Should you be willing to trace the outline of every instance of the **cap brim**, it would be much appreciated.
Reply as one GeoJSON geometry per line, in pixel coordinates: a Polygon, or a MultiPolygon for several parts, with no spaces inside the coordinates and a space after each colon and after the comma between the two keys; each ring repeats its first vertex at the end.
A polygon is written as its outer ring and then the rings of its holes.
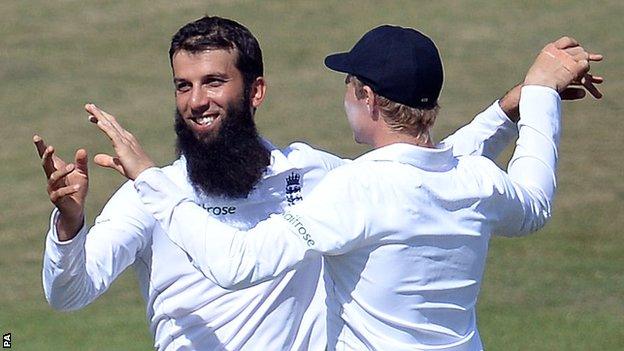
{"type": "Polygon", "coordinates": [[[346,73],[352,73],[348,58],[349,53],[338,53],[330,55],[326,57],[324,62],[327,67],[335,71],[346,73]]]}

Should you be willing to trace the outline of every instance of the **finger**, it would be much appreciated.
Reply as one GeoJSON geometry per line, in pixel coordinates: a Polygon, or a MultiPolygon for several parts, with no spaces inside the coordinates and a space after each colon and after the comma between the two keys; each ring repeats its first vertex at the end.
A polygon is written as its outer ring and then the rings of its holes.
{"type": "Polygon", "coordinates": [[[107,117],[103,114],[92,104],[88,104],[84,106],[88,112],[92,114],[89,119],[92,123],[95,123],[98,128],[106,134],[113,143],[120,137],[117,129],[112,125],[107,117]]]}
{"type": "Polygon", "coordinates": [[[89,107],[88,111],[92,113],[98,119],[105,119],[109,124],[110,122],[111,126],[117,130],[117,132],[123,135],[124,130],[119,124],[114,116],[108,113],[97,106],[93,104],[88,104],[85,108],[89,107]]]}
{"type": "Polygon", "coordinates": [[[49,196],[51,201],[56,204],[57,203],[67,196],[75,193],[79,191],[80,189],[80,185],[74,185],[60,188],[51,192],[50,192],[49,196]]]}
{"type": "Polygon", "coordinates": [[[590,61],[589,57],[589,53],[582,51],[582,52],[575,54],[571,55],[575,61],[579,62],[580,61],[590,61]]]}
{"type": "Polygon", "coordinates": [[[86,150],[82,149],[78,149],[75,154],[75,162],[76,168],[80,171],[85,174],[88,174],[88,156],[86,150]]]}
{"type": "Polygon", "coordinates": [[[54,148],[51,146],[47,146],[43,153],[42,158],[42,166],[46,175],[46,176],[49,180],[50,175],[56,170],[54,163],[52,159],[54,152],[54,148]]]}
{"type": "Polygon", "coordinates": [[[604,57],[602,56],[604,55],[593,53],[589,53],[589,60],[592,61],[602,61],[604,57]]]}
{"type": "Polygon", "coordinates": [[[569,47],[578,46],[578,41],[577,41],[573,38],[565,36],[552,43],[554,44],[556,48],[560,49],[564,49],[569,47]]]}
{"type": "MultiPolygon", "coordinates": [[[[33,141],[36,147],[39,157],[43,158],[43,154],[47,146],[43,140],[39,135],[34,135],[33,137],[33,141]]],[[[60,165],[64,165],[64,161],[63,161],[54,154],[52,156],[52,163],[55,164],[60,165]]]]}
{"type": "Polygon", "coordinates": [[[114,157],[106,154],[97,154],[94,158],[94,162],[98,165],[102,167],[109,168],[113,169],[117,171],[121,174],[125,176],[125,172],[120,161],[118,157],[114,157]]]}
{"type": "Polygon", "coordinates": [[[589,76],[592,82],[595,83],[600,84],[604,82],[604,78],[601,76],[594,76],[591,74],[587,74],[587,76],[589,76]]]}
{"type": "Polygon", "coordinates": [[[569,55],[573,56],[578,55],[583,53],[587,55],[586,56],[587,58],[588,54],[584,49],[582,46],[573,46],[575,47],[570,47],[562,50],[564,51],[569,55]]]}
{"type": "Polygon", "coordinates": [[[586,92],[583,88],[575,87],[568,87],[560,93],[559,94],[562,100],[576,100],[584,98],[586,96],[586,92]]]}
{"type": "Polygon", "coordinates": [[[110,121],[109,117],[100,110],[96,105],[92,104],[86,104],[85,106],[85,110],[90,113],[89,120],[93,123],[107,127],[109,126],[112,127],[111,121],[110,121]]]}
{"type": "Polygon", "coordinates": [[[33,143],[34,143],[38,153],[39,157],[42,158],[45,150],[46,150],[47,147],[44,141],[39,135],[35,134],[33,137],[33,143]]]}
{"type": "Polygon", "coordinates": [[[599,99],[603,97],[603,95],[594,84],[591,79],[585,79],[585,77],[582,81],[582,84],[587,90],[594,98],[599,99]]]}
{"type": "Polygon", "coordinates": [[[57,170],[53,172],[50,176],[48,180],[48,184],[49,190],[54,190],[55,187],[58,187],[59,181],[62,180],[70,173],[76,168],[73,164],[69,164],[62,168],[57,170]]]}

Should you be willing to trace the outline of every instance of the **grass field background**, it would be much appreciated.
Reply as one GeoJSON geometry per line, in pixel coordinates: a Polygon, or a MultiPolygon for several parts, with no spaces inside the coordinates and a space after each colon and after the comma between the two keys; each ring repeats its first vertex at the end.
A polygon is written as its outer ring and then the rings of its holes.
{"type": "MultiPolygon", "coordinates": [[[[322,67],[323,57],[330,52],[347,50],[366,31],[379,24],[390,23],[415,27],[430,35],[439,45],[445,65],[446,80],[441,99],[442,110],[435,131],[439,139],[462,124],[520,80],[535,55],[544,44],[565,34],[578,38],[586,47],[605,54],[604,63],[594,65],[595,72],[605,75],[604,99],[566,103],[559,173],[559,190],[552,222],[538,234],[519,239],[493,239],[478,309],[481,334],[487,350],[624,350],[624,255],[623,106],[624,4],[620,1],[331,1],[187,1],[176,4],[170,1],[7,1],[0,2],[0,141],[0,333],[12,333],[15,350],[147,350],[152,344],[145,318],[145,308],[132,269],[125,273],[99,300],[81,311],[67,314],[54,311],[44,301],[40,277],[43,242],[52,205],[48,202],[43,175],[30,138],[36,131],[57,148],[60,156],[69,159],[77,147],[86,147],[90,154],[110,151],[109,142],[87,121],[82,105],[93,101],[117,116],[139,139],[161,165],[173,160],[173,93],[167,52],[171,35],[183,24],[206,13],[233,18],[248,26],[257,36],[264,51],[269,96],[256,115],[262,133],[280,146],[299,139],[345,156],[357,156],[366,150],[354,144],[342,109],[343,77],[322,67]]],[[[111,172],[91,167],[91,187],[88,200],[89,224],[123,179],[111,172]]]]}

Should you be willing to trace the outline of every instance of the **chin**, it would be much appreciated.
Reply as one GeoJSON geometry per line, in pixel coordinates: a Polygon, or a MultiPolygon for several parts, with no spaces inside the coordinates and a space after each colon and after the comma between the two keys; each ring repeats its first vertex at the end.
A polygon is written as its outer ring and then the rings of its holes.
{"type": "Polygon", "coordinates": [[[193,133],[197,140],[199,140],[205,142],[209,142],[215,139],[219,134],[219,126],[215,124],[214,124],[207,128],[193,128],[193,133]]]}

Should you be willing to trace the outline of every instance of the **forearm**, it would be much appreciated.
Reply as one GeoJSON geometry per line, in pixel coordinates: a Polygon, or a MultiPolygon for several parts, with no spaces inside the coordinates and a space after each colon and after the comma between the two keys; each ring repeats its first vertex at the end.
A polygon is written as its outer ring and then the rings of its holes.
{"type": "Polygon", "coordinates": [[[60,241],[56,229],[58,211],[54,210],[50,224],[50,229],[47,236],[43,265],[43,282],[45,294],[48,301],[54,308],[62,310],[71,310],[83,307],[91,302],[108,289],[110,285],[135,259],[137,254],[146,244],[146,238],[151,231],[154,223],[153,218],[142,210],[130,184],[126,184],[111,199],[88,232],[84,224],[72,240],[60,241]]]}
{"type": "Polygon", "coordinates": [[[54,211],[52,217],[50,229],[47,236],[43,264],[43,284],[45,296],[49,304],[54,308],[60,310],[74,310],[84,307],[94,300],[100,293],[87,273],[85,244],[86,238],[86,229],[84,225],[71,240],[60,240],[55,229],[56,225],[58,212],[54,211]]]}
{"type": "Polygon", "coordinates": [[[530,86],[523,88],[520,106],[519,137],[515,151],[508,167],[508,175],[516,187],[525,212],[523,221],[520,227],[520,233],[526,233],[534,231],[542,227],[550,217],[556,186],[556,173],[558,158],[557,148],[559,143],[561,105],[559,96],[556,91],[548,88],[536,86],[530,86]]]}
{"type": "Polygon", "coordinates": [[[493,160],[502,152],[509,143],[517,137],[517,126],[506,115],[497,101],[480,113],[467,125],[461,128],[442,142],[453,144],[453,151],[455,156],[472,155],[481,155],[493,160]]]}
{"type": "Polygon", "coordinates": [[[175,184],[168,179],[160,170],[153,168],[142,173],[135,181],[134,185],[147,209],[156,219],[173,242],[188,254],[194,266],[213,282],[225,288],[235,288],[251,285],[274,277],[292,268],[310,254],[307,249],[283,222],[279,215],[259,224],[249,231],[242,231],[223,223],[212,217],[199,206],[182,195],[175,184]]]}

